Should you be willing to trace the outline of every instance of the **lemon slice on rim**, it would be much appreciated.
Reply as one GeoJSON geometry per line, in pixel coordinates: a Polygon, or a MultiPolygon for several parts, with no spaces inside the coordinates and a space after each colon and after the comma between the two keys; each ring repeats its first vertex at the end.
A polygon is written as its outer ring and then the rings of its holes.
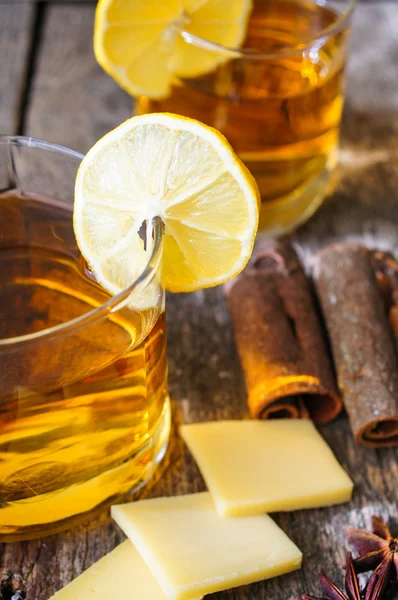
{"type": "Polygon", "coordinates": [[[246,264],[252,251],[258,223],[259,192],[255,180],[235,154],[224,137],[215,130],[191,119],[171,114],[151,114],[131,118],[99,140],[83,159],[76,178],[74,216],[74,230],[79,247],[101,285],[114,294],[128,287],[144,270],[150,259],[151,246],[145,247],[139,233],[144,223],[150,223],[154,217],[160,217],[164,225],[164,238],[162,267],[164,286],[173,292],[190,291],[219,284],[236,275],[246,264]]]}
{"type": "Polygon", "coordinates": [[[96,12],[94,36],[94,50],[98,62],[126,91],[133,95],[144,95],[155,99],[165,97],[169,94],[173,75],[180,77],[197,77],[213,70],[219,64],[228,59],[229,54],[220,48],[217,52],[207,47],[206,40],[230,48],[239,48],[246,36],[247,24],[252,5],[252,0],[99,0],[96,12]],[[195,43],[187,43],[186,37],[197,36],[195,43]]]}

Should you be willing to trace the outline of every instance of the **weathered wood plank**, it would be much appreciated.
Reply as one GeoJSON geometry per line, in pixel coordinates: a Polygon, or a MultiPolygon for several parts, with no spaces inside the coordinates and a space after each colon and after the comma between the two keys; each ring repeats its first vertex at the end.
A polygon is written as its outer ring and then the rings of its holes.
{"type": "Polygon", "coordinates": [[[37,63],[37,69],[31,92],[31,100],[26,119],[26,134],[63,144],[77,150],[84,152],[101,136],[131,115],[132,109],[132,102],[130,97],[122,91],[112,79],[106,75],[96,63],[93,52],[93,30],[95,6],[90,4],[59,3],[47,7],[41,50],[37,63]]]}
{"type": "MultiPolygon", "coordinates": [[[[361,5],[358,11],[350,65],[343,140],[343,162],[340,182],[334,196],[295,237],[307,259],[314,249],[334,239],[353,235],[379,246],[396,249],[398,244],[398,124],[397,114],[398,82],[396,61],[398,32],[398,6],[394,3],[361,5]]],[[[83,150],[130,113],[131,100],[95,65],[91,49],[93,6],[55,5],[49,8],[27,122],[28,132],[83,150]]],[[[297,600],[304,591],[319,591],[316,572],[322,566],[340,584],[342,580],[341,566],[346,547],[343,525],[369,526],[369,517],[374,511],[387,519],[397,519],[398,450],[365,450],[354,442],[345,416],[321,430],[340,461],[349,471],[356,483],[354,501],[347,506],[275,515],[281,526],[305,552],[304,570],[283,578],[213,595],[214,599],[247,600],[297,600]]],[[[168,297],[170,390],[173,401],[175,423],[247,416],[244,388],[229,319],[220,289],[193,294],[168,297]]],[[[123,536],[105,514],[100,521],[42,540],[4,545],[0,549],[0,565],[22,572],[29,582],[29,599],[44,600],[118,543],[123,536]]],[[[195,464],[178,436],[174,433],[166,462],[156,479],[141,492],[141,497],[188,493],[203,490],[204,483],[195,464]]]]}
{"type": "Polygon", "coordinates": [[[19,125],[22,97],[26,81],[28,59],[30,50],[34,8],[32,5],[24,4],[17,7],[12,2],[8,3],[0,3],[0,124],[0,134],[16,134],[19,125]]]}

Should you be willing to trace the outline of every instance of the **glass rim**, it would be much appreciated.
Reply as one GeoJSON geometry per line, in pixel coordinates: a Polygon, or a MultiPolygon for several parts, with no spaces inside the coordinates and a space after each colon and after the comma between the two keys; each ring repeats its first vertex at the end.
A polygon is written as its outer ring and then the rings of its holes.
{"type": "MultiPolygon", "coordinates": [[[[332,36],[336,34],[340,31],[348,24],[358,0],[347,0],[347,5],[336,21],[324,29],[316,35],[295,45],[282,47],[278,50],[271,52],[265,52],[260,49],[252,48],[237,48],[225,46],[190,33],[184,30],[180,34],[186,43],[207,50],[215,52],[223,55],[227,58],[235,59],[258,60],[265,60],[281,58],[301,53],[307,49],[311,48],[316,43],[323,43],[332,36]]],[[[328,0],[325,0],[321,3],[316,0],[315,4],[322,6],[329,4],[328,0]]]]}
{"type": "MultiPolygon", "coordinates": [[[[154,237],[154,241],[150,257],[137,278],[126,288],[122,290],[117,294],[112,296],[105,302],[99,306],[88,311],[78,317],[33,333],[8,338],[0,339],[0,349],[17,344],[27,344],[45,339],[46,341],[80,329],[110,314],[123,307],[130,295],[138,285],[142,284],[151,278],[158,268],[161,256],[163,233],[163,224],[159,216],[152,219],[154,237]]],[[[6,135],[0,134],[0,145],[15,146],[38,149],[81,162],[85,155],[64,146],[33,137],[13,135],[6,135]]]]}

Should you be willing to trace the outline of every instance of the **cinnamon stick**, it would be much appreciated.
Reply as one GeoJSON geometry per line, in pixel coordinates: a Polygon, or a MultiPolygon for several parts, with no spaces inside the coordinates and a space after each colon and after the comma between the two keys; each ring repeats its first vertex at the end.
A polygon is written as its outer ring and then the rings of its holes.
{"type": "Polygon", "coordinates": [[[376,250],[372,252],[372,262],[378,284],[382,294],[390,325],[397,344],[398,346],[398,262],[391,253],[376,250]]]}
{"type": "Polygon", "coordinates": [[[333,369],[309,282],[292,246],[286,241],[265,242],[259,247],[244,272],[227,285],[225,289],[248,394],[248,402],[251,414],[255,418],[306,418],[310,416],[317,423],[325,423],[337,416],[342,406],[335,383],[333,369]]]}
{"type": "Polygon", "coordinates": [[[368,446],[383,446],[398,445],[398,364],[396,346],[386,311],[385,298],[387,280],[381,269],[375,268],[375,256],[366,248],[360,245],[351,243],[343,243],[330,246],[320,252],[316,258],[314,270],[314,278],[332,345],[338,379],[353,432],[357,441],[368,446]]]}

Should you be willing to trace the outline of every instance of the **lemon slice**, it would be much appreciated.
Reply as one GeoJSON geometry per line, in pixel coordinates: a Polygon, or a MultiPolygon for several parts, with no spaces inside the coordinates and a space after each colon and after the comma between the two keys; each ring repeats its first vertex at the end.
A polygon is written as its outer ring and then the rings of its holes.
{"type": "Polygon", "coordinates": [[[238,48],[245,38],[248,19],[252,5],[252,0],[99,0],[96,12],[94,39],[94,50],[98,62],[126,91],[133,95],[143,95],[156,99],[168,96],[173,75],[180,77],[196,77],[213,70],[219,64],[228,59],[228,52],[224,53],[221,47],[217,52],[207,48],[205,42],[201,44],[201,40],[207,40],[231,48],[238,48]],[[190,35],[200,38],[193,44],[186,41],[190,35]]]}
{"type": "Polygon", "coordinates": [[[170,114],[151,114],[131,118],[99,140],[83,159],[76,178],[74,216],[74,230],[79,247],[101,285],[114,294],[128,287],[144,270],[149,261],[152,250],[149,239],[145,247],[140,235],[144,223],[149,224],[156,217],[160,217],[164,225],[162,270],[164,286],[173,292],[190,291],[219,284],[236,275],[246,264],[251,254],[258,223],[259,192],[255,180],[234,153],[225,138],[215,130],[191,119],[170,114]]]}

